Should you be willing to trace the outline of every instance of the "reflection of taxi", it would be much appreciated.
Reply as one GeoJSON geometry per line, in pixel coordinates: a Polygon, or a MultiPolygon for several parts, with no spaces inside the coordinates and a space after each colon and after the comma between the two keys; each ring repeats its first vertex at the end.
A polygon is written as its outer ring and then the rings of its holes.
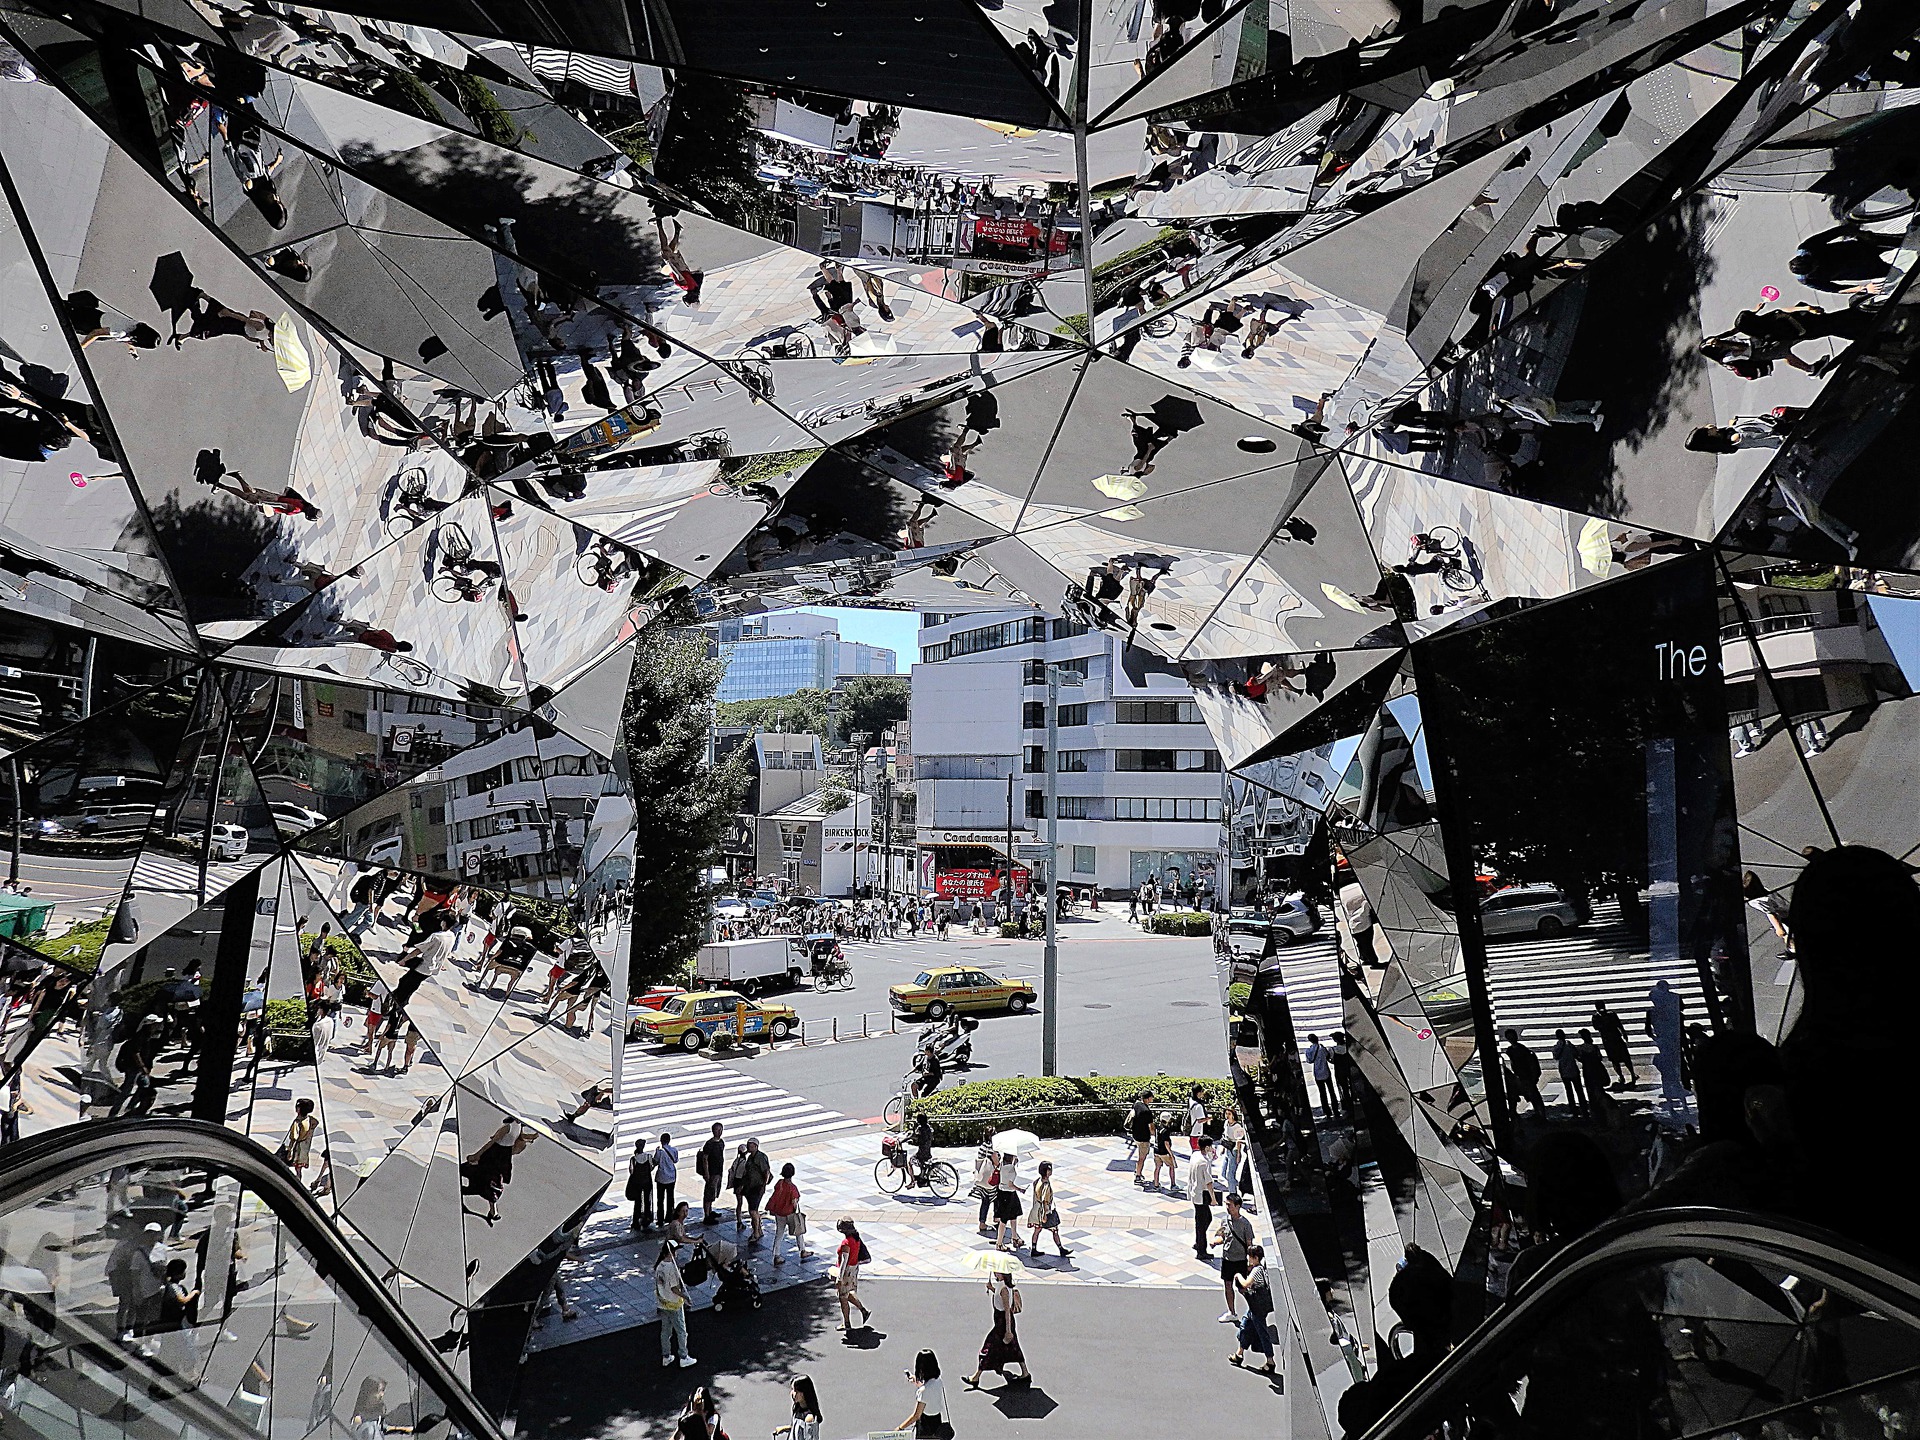
{"type": "Polygon", "coordinates": [[[924,1013],[929,1019],[940,1019],[951,1011],[1005,1009],[1018,1015],[1033,1003],[1035,992],[1029,981],[997,979],[981,970],[963,966],[945,966],[922,972],[913,983],[890,986],[889,1001],[893,1008],[907,1015],[924,1013]]]}
{"type": "Polygon", "coordinates": [[[684,986],[669,984],[654,985],[644,992],[631,998],[627,1008],[627,1032],[630,1043],[641,1039],[640,1025],[643,1017],[649,1012],[663,1010],[668,1000],[686,993],[684,986]]]}
{"type": "Polygon", "coordinates": [[[632,1020],[639,1037],[663,1044],[674,1045],[693,1053],[701,1049],[715,1032],[724,1029],[734,1031],[744,1011],[744,1033],[747,1038],[758,1037],[778,1041],[787,1038],[797,1024],[797,1014],[790,1006],[750,1001],[734,991],[695,991],[665,998],[657,1009],[639,1010],[632,1020]]]}

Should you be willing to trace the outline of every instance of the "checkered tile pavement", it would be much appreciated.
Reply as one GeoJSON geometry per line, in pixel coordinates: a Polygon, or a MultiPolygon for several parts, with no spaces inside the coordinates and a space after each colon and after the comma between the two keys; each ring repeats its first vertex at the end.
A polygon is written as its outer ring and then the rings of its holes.
{"type": "MultiPolygon", "coordinates": [[[[763,1290],[825,1280],[836,1236],[832,1226],[842,1215],[854,1219],[874,1256],[862,1277],[862,1294],[875,1309],[883,1308],[889,1279],[979,1281],[967,1257],[992,1243],[977,1231],[978,1203],[966,1193],[974,1154],[969,1148],[937,1151],[962,1172],[962,1190],[944,1203],[919,1190],[888,1197],[874,1182],[874,1163],[880,1153],[880,1129],[868,1128],[772,1156],[775,1164],[795,1163],[812,1258],[796,1264],[790,1242],[782,1242],[787,1264],[775,1268],[767,1244],[746,1252],[763,1290]]],[[[1134,1185],[1131,1154],[1116,1137],[1044,1141],[1037,1158],[1053,1161],[1062,1238],[1073,1255],[1019,1253],[1022,1283],[1205,1289],[1220,1284],[1217,1266],[1192,1255],[1192,1209],[1182,1192],[1134,1185]]],[[[584,1230],[578,1255],[560,1273],[577,1319],[567,1322],[555,1307],[535,1327],[530,1348],[545,1349],[655,1321],[651,1274],[660,1231],[636,1235],[629,1228],[631,1210],[614,1187],[584,1230]]],[[[693,1310],[708,1309],[717,1279],[694,1290],[693,1310]]],[[[1256,1233],[1272,1254],[1272,1233],[1265,1214],[1254,1214],[1256,1233]]],[[[745,1242],[723,1204],[720,1237],[745,1242]]]]}

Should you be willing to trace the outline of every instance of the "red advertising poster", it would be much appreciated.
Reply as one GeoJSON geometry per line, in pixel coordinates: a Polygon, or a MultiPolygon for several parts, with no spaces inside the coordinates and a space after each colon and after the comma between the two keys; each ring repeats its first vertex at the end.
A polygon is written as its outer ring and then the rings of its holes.
{"type": "MultiPolygon", "coordinates": [[[[994,898],[1003,884],[1003,872],[980,869],[957,869],[938,872],[934,877],[934,890],[941,898],[956,899],[994,898]]],[[[1028,873],[1023,869],[1015,869],[1014,874],[1014,892],[1017,898],[1028,894],[1028,873]]]]}

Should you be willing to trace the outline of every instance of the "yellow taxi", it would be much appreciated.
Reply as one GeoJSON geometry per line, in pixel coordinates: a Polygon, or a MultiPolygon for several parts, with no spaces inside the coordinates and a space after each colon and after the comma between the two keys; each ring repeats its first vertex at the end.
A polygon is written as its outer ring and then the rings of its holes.
{"type": "Polygon", "coordinates": [[[658,1009],[639,1009],[632,1014],[629,1033],[635,1038],[678,1047],[690,1053],[700,1051],[714,1034],[722,1029],[749,1039],[785,1040],[798,1025],[797,1011],[786,1005],[751,1001],[737,992],[708,990],[664,997],[658,1009]]]}
{"type": "Polygon", "coordinates": [[[952,1011],[1003,1009],[1016,1014],[1026,1011],[1035,999],[1034,987],[1025,980],[1000,980],[981,970],[965,966],[943,966],[920,973],[912,983],[891,985],[888,999],[894,1010],[907,1015],[921,1014],[938,1021],[952,1011]]]}

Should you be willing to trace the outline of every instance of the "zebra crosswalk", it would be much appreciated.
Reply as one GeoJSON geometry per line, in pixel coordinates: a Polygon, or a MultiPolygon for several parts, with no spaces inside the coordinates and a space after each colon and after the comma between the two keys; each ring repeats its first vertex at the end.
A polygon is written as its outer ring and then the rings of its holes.
{"type": "MultiPolygon", "coordinates": [[[[1616,907],[1596,907],[1595,924],[1552,938],[1489,941],[1487,985],[1497,1031],[1515,1028],[1523,1041],[1536,1045],[1563,1028],[1571,1035],[1591,1026],[1595,1005],[1603,1001],[1625,1021],[1631,1053],[1650,1058],[1656,1048],[1641,1026],[1652,986],[1662,978],[1681,997],[1689,1020],[1704,1020],[1707,1009],[1699,971],[1685,960],[1656,960],[1644,949],[1635,948],[1634,934],[1619,921],[1616,907]]],[[[1302,1052],[1311,1033],[1325,1038],[1344,1025],[1336,942],[1329,936],[1283,950],[1280,959],[1291,1016],[1302,1052]]],[[[1429,1002],[1429,1013],[1439,1027],[1470,1026],[1464,981],[1457,982],[1445,1004],[1429,1002]]]]}
{"type": "MultiPolygon", "coordinates": [[[[156,853],[149,848],[142,852],[133,870],[132,882],[135,892],[184,894],[193,895],[199,893],[199,862],[194,859],[156,853]]],[[[207,895],[212,896],[222,892],[256,866],[250,864],[215,860],[207,865],[207,895]]]]}
{"type": "Polygon", "coordinates": [[[646,1046],[628,1046],[623,1059],[621,1084],[616,1101],[615,1154],[623,1154],[640,1138],[656,1139],[663,1130],[697,1146],[717,1120],[724,1123],[730,1144],[757,1137],[764,1148],[862,1126],[861,1122],[707,1058],[663,1056],[646,1046]]]}

